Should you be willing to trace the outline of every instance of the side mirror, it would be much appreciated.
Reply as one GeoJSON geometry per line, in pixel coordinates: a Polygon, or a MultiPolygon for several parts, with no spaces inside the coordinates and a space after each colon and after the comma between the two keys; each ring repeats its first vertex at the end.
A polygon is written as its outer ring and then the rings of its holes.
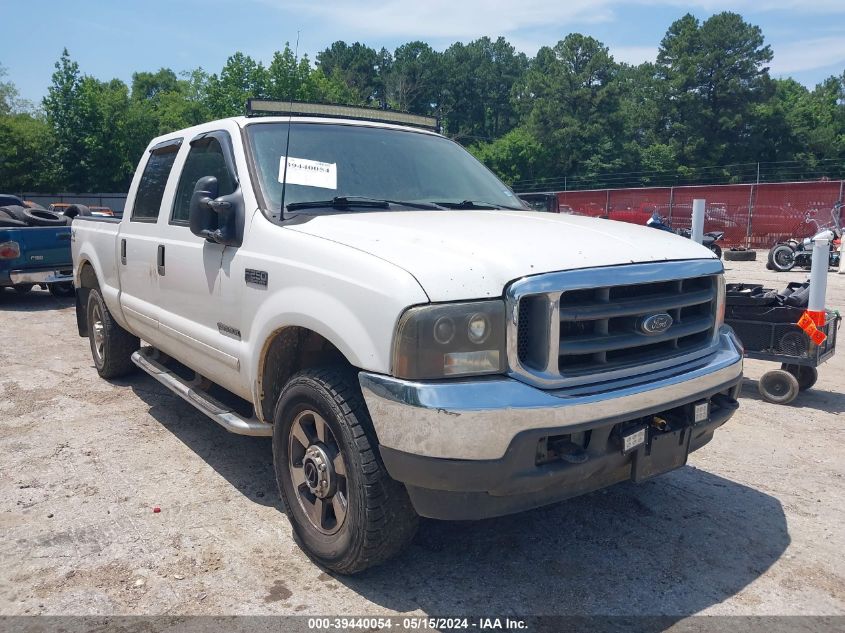
{"type": "Polygon", "coordinates": [[[242,196],[239,188],[230,194],[223,196],[218,196],[219,190],[218,179],[212,175],[198,179],[189,206],[189,224],[191,232],[211,242],[231,246],[238,246],[242,245],[243,235],[244,206],[242,196]]]}

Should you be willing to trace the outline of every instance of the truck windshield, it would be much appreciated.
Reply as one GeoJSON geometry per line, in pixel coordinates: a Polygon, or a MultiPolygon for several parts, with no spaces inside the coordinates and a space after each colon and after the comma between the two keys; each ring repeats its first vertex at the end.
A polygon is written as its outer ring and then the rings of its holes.
{"type": "MultiPolygon", "coordinates": [[[[282,184],[286,170],[285,207],[290,211],[303,208],[357,210],[356,200],[382,200],[391,202],[387,208],[408,203],[419,205],[433,203],[450,208],[525,208],[509,189],[460,145],[443,137],[417,132],[358,125],[314,123],[295,123],[291,124],[289,156],[285,162],[288,123],[251,123],[246,130],[263,197],[271,212],[281,213],[282,184]]],[[[374,208],[371,203],[360,208],[374,208]]]]}

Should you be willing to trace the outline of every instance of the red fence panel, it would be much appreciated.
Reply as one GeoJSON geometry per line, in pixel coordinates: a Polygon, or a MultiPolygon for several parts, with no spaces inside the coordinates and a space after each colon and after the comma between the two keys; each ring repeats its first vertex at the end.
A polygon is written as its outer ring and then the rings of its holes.
{"type": "Polygon", "coordinates": [[[609,191],[609,201],[610,199],[608,218],[615,220],[645,225],[655,211],[665,218],[669,219],[672,200],[672,188],[662,188],[625,189],[613,190],[609,191]]]}
{"type": "Polygon", "coordinates": [[[594,217],[605,215],[608,196],[608,190],[590,190],[588,191],[574,191],[558,192],[557,194],[560,211],[566,213],[572,213],[594,217]]]}
{"type": "Polygon", "coordinates": [[[806,182],[667,187],[572,191],[557,192],[560,211],[639,224],[645,224],[655,210],[676,228],[690,228],[692,201],[697,198],[706,199],[705,216],[705,231],[725,231],[724,247],[741,246],[756,248],[767,248],[790,237],[800,238],[813,235],[818,229],[832,223],[830,212],[836,201],[843,196],[843,181],[806,182]]]}
{"type": "Polygon", "coordinates": [[[755,187],[755,201],[753,212],[750,240],[751,248],[768,248],[776,243],[792,237],[806,237],[817,233],[819,228],[831,224],[831,209],[842,193],[842,181],[761,184],[755,187]]]}
{"type": "Polygon", "coordinates": [[[724,185],[720,186],[675,187],[672,212],[672,226],[676,228],[690,228],[691,224],[692,203],[694,199],[702,199],[706,200],[704,231],[725,231],[725,236],[722,244],[728,246],[744,246],[746,241],[749,213],[752,192],[750,185],[724,185]]]}

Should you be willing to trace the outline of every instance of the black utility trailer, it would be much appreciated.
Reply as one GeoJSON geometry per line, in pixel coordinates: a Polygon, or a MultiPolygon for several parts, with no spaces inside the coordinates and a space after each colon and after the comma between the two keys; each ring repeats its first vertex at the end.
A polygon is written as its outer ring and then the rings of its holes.
{"type": "MultiPolygon", "coordinates": [[[[827,336],[822,343],[817,345],[797,323],[805,311],[805,307],[783,304],[780,299],[770,302],[760,285],[730,284],[727,293],[725,322],[733,328],[743,344],[747,358],[781,363],[781,368],[766,372],[759,380],[758,390],[765,401],[780,404],[790,403],[803,390],[808,389],[814,385],[818,376],[817,367],[835,354],[837,332],[841,318],[837,312],[827,311],[825,323],[817,328],[827,336]]],[[[790,287],[803,285],[790,283],[790,287]]]]}

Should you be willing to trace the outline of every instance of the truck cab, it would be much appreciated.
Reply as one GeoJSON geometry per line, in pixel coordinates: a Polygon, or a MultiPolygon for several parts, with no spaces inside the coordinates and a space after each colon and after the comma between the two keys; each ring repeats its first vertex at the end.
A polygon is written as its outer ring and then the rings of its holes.
{"type": "Polygon", "coordinates": [[[490,517],[528,509],[627,480],[642,481],[683,465],[733,414],[742,373],[741,346],[724,320],[723,267],[710,251],[689,240],[641,227],[583,217],[534,212],[462,147],[437,133],[437,120],[402,113],[350,107],[254,101],[250,115],[212,122],[153,139],[133,178],[123,218],[79,217],[73,224],[73,254],[79,334],[88,338],[97,372],[108,379],[140,368],[231,432],[272,437],[276,477],[297,541],[316,562],[340,573],[354,573],[390,558],[412,539],[419,516],[457,520],[490,517]]]}

